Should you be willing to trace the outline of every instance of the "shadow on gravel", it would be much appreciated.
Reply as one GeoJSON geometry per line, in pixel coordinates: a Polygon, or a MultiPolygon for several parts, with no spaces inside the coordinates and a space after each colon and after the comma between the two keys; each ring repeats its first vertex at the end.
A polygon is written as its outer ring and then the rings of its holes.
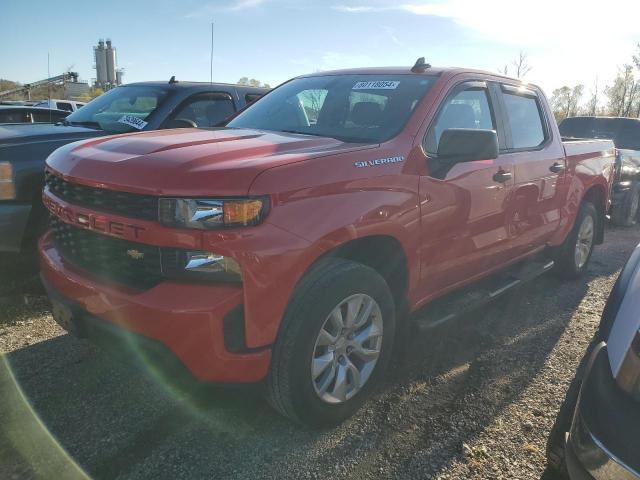
{"type": "MultiPolygon", "coordinates": [[[[263,402],[258,387],[229,390],[204,387],[178,391],[152,371],[142,372],[113,358],[86,342],[64,335],[14,352],[6,356],[18,384],[42,423],[32,420],[41,435],[19,435],[25,420],[14,412],[31,411],[18,394],[5,396],[10,400],[0,406],[0,428],[6,440],[33,476],[50,475],[53,464],[40,460],[40,451],[58,445],[93,478],[314,478],[327,475],[356,478],[403,478],[433,476],[462,456],[461,446],[481,433],[505,407],[519,397],[541,369],[586,293],[588,281],[615,273],[627,258],[623,252],[613,257],[596,253],[588,277],[564,284],[549,274],[456,323],[426,335],[414,336],[404,348],[402,361],[396,361],[380,394],[347,423],[329,431],[307,431],[279,417],[263,402]]],[[[6,368],[0,371],[3,392],[16,388],[6,368]]],[[[0,468],[2,479],[22,470],[4,471],[0,468]]]]}

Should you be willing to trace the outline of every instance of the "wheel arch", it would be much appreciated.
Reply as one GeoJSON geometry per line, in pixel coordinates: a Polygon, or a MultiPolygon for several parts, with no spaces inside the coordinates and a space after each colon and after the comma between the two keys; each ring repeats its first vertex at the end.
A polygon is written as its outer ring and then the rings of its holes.
{"type": "Polygon", "coordinates": [[[599,184],[595,184],[585,191],[582,202],[589,202],[594,205],[598,214],[595,242],[597,244],[602,244],[604,241],[605,219],[606,217],[608,200],[605,187],[599,184]]]}

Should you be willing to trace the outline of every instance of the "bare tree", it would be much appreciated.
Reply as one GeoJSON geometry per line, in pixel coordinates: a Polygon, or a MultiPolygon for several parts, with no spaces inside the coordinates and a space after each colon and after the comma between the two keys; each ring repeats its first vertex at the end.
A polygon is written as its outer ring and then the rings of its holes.
{"type": "Polygon", "coordinates": [[[508,76],[508,64],[506,64],[502,67],[498,67],[497,69],[498,73],[499,73],[503,75],[508,76]]]}
{"type": "Polygon", "coordinates": [[[521,50],[517,59],[512,62],[512,64],[515,69],[516,77],[518,78],[522,78],[528,74],[531,71],[533,67],[527,63],[527,53],[521,50]]]}

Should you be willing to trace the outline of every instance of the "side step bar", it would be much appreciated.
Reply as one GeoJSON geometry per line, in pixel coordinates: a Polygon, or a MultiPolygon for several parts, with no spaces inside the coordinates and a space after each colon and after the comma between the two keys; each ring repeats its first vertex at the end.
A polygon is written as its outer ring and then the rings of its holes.
{"type": "Polygon", "coordinates": [[[534,279],[553,268],[554,262],[546,258],[537,257],[533,260],[525,260],[502,272],[493,275],[473,285],[451,293],[433,301],[423,307],[412,315],[410,321],[421,331],[427,331],[464,315],[486,304],[504,294],[513,288],[534,279]]]}

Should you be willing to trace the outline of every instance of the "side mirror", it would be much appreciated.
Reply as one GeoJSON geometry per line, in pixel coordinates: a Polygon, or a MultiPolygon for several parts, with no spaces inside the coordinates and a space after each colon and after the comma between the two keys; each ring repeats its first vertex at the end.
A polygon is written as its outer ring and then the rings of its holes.
{"type": "Polygon", "coordinates": [[[496,159],[498,156],[498,139],[495,130],[452,128],[444,130],[439,141],[437,154],[439,159],[454,163],[478,160],[483,160],[496,159]]]}

